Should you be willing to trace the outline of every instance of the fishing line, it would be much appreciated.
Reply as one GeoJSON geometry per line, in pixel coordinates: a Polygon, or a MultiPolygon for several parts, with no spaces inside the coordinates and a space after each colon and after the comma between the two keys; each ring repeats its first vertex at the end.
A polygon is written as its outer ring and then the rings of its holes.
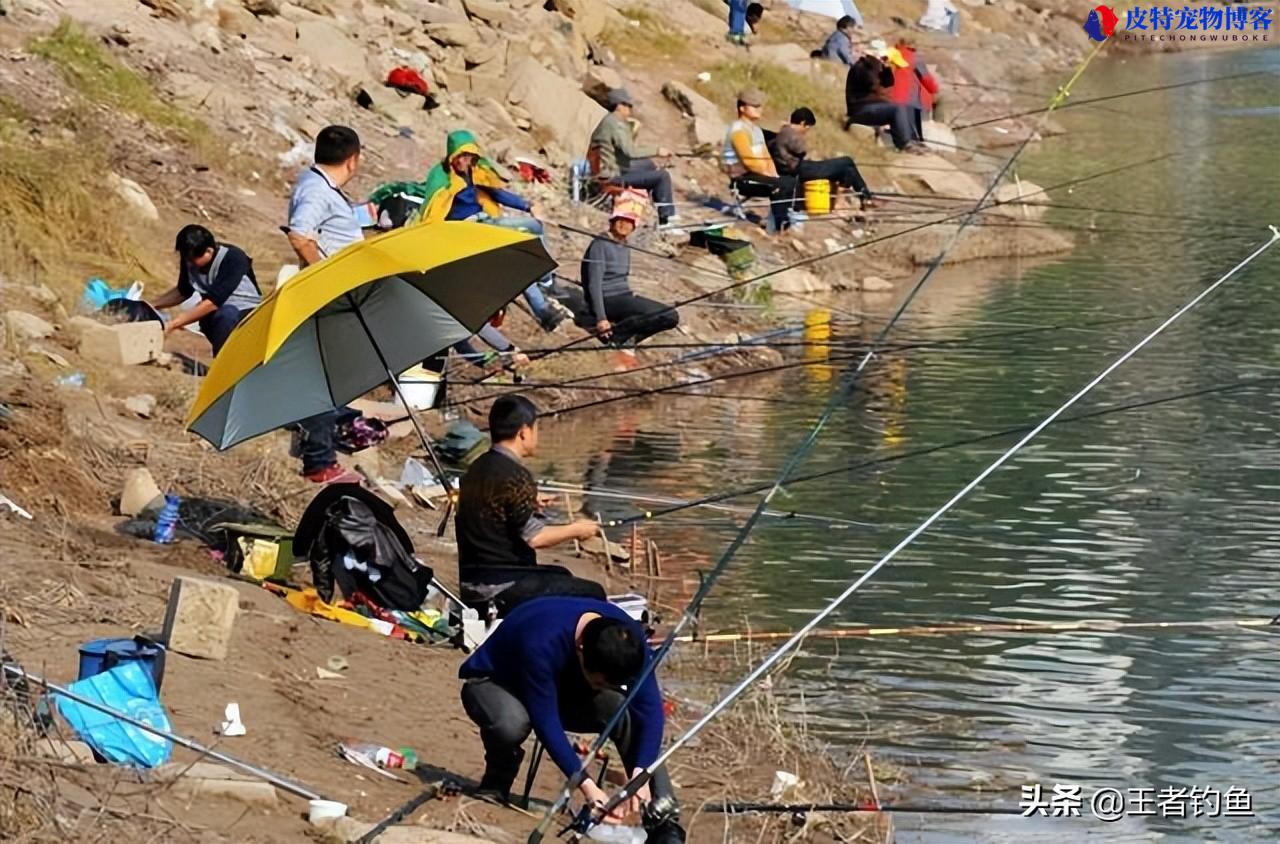
{"type": "MultiPolygon", "coordinates": [[[[803,259],[692,297],[665,307],[663,311],[654,313],[665,313],[764,280],[791,270],[819,263],[840,255],[910,234],[941,224],[964,218],[974,212],[966,211],[953,214],[859,243],[850,244],[833,251],[803,259]]],[[[1165,153],[1143,160],[1126,164],[1043,188],[1019,197],[1024,198],[1102,178],[1145,166],[1167,159],[1190,154],[1186,151],[1179,153],[1165,153]]],[[[626,248],[672,261],[687,269],[697,269],[672,257],[640,248],[630,244],[622,244],[626,248]]],[[[577,346],[597,336],[592,332],[552,350],[551,354],[577,346]]],[[[595,237],[598,233],[588,232],[570,225],[552,221],[545,222],[566,230],[595,237]]],[[[996,207],[1005,203],[998,201],[986,204],[987,208],[996,207]]],[[[487,376],[474,383],[479,383],[492,376],[487,376]]],[[[1025,149],[1026,143],[1019,149],[1025,149]]]]}
{"type": "Polygon", "coordinates": [[[976,488],[1061,415],[1179,319],[1215,292],[1228,280],[1280,240],[1280,229],[1271,226],[1271,237],[1237,265],[1182,306],[1133,346],[1108,365],[1103,370],[991,463],[901,540],[793,635],[775,650],[666,749],[645,769],[635,776],[600,809],[602,818],[637,791],[666,760],[695,737],[712,720],[791,650],[899,553],[976,488]]]}
{"type": "MultiPolygon", "coordinates": [[[[834,476],[882,466],[904,460],[1008,437],[1031,430],[1030,424],[982,434],[975,435],[891,455],[849,463],[841,466],[791,478],[787,483],[788,487],[834,476]]],[[[1227,384],[1133,402],[1069,416],[1058,417],[1054,424],[1063,425],[1147,408],[1207,395],[1231,392],[1279,382],[1280,377],[1250,378],[1227,384]]],[[[664,510],[648,512],[642,515],[605,523],[607,527],[627,526],[633,523],[650,520],[682,511],[690,506],[700,506],[707,503],[717,503],[768,489],[768,483],[723,492],[664,510]]]]}
{"type": "MultiPolygon", "coordinates": [[[[797,466],[809,453],[830,419],[851,393],[879,347],[919,293],[940,267],[946,255],[959,239],[967,224],[977,215],[1032,139],[1030,133],[993,179],[984,194],[966,214],[924,273],[899,304],[856,367],[842,377],[840,384],[802,442],[792,451],[771,488],[766,492],[702,583],[662,646],[658,648],[618,709],[595,741],[595,750],[600,748],[624,715],[639,689],[672,647],[672,639],[695,618],[700,605],[759,521],[760,516],[797,466]]],[[[661,763],[692,736],[687,732],[685,737],[662,754],[659,759],[632,778],[601,807],[588,807],[584,820],[587,830],[648,782],[661,763]]],[[[539,842],[555,812],[566,804],[587,767],[585,763],[575,775],[567,779],[561,794],[529,838],[530,844],[539,842]]],[[[1068,91],[1100,51],[1105,42],[1100,42],[1089,54],[1059,92],[1049,110],[1067,96],[1068,91]]],[[[728,703],[722,701],[711,713],[712,717],[728,703]]],[[[586,758],[593,758],[594,750],[586,758]]]]}
{"type": "MultiPolygon", "coordinates": [[[[603,373],[560,382],[511,384],[490,382],[474,386],[505,389],[505,393],[568,388],[589,391],[594,390],[619,391],[619,395],[540,412],[541,417],[560,416],[621,401],[668,393],[714,398],[731,398],[718,395],[710,396],[696,392],[680,392],[685,389],[756,375],[812,366],[826,366],[854,359],[857,355],[828,355],[820,359],[803,360],[732,372],[650,388],[640,389],[578,386],[588,381],[641,371],[645,368],[619,373],[603,373]]],[[[875,354],[886,355],[935,347],[961,344],[970,345],[982,340],[999,339],[1056,330],[1085,330],[1089,327],[1143,322],[1155,318],[1150,316],[1135,317],[1117,317],[1076,325],[1065,324],[1019,328],[968,338],[956,338],[918,343],[886,344],[875,354]]],[[[453,406],[460,407],[495,399],[492,393],[455,402],[453,406]]],[[[679,365],[679,360],[652,364],[651,369],[679,365]]],[[[863,343],[849,351],[865,349],[872,344],[863,343]]],[[[788,405],[801,406],[794,401],[783,400],[788,405]]],[[[760,401],[777,401],[760,397],[760,401]]]]}
{"type": "MultiPolygon", "coordinates": [[[[809,640],[886,637],[985,635],[995,633],[1023,633],[1118,632],[1128,630],[1235,630],[1277,626],[1275,618],[1238,618],[1189,621],[1122,621],[1110,619],[1087,619],[1058,622],[955,622],[941,625],[862,627],[812,630],[805,637],[809,640]]],[[[677,637],[677,642],[685,644],[697,643],[714,644],[767,641],[790,638],[795,635],[792,631],[748,632],[725,632],[677,637]]]]}
{"type": "MultiPolygon", "coordinates": [[[[1065,103],[1058,106],[1057,111],[1144,94],[1263,75],[1270,71],[1260,70],[1203,79],[1193,80],[1177,83],[1140,89],[1065,103]]],[[[954,131],[958,131],[1027,116],[1046,113],[1052,109],[1039,108],[1008,114],[1003,116],[951,127],[954,131]]]]}

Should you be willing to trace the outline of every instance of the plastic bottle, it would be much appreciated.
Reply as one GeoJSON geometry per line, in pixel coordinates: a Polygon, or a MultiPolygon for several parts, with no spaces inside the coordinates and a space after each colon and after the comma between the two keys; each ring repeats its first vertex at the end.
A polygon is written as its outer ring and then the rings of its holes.
{"type": "Polygon", "coordinates": [[[179,518],[179,510],[180,498],[173,494],[166,494],[165,503],[157,519],[153,537],[154,541],[160,544],[168,544],[174,541],[177,523],[179,518]]]}
{"type": "Polygon", "coordinates": [[[399,769],[410,771],[415,769],[418,761],[415,751],[404,747],[396,749],[372,743],[357,743],[344,745],[348,750],[367,759],[383,769],[399,769]]]}

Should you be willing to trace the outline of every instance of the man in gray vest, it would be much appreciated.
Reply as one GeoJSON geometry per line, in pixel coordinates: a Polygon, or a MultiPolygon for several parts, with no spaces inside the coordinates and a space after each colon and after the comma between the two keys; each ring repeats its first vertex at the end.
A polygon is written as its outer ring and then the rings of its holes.
{"type": "Polygon", "coordinates": [[[177,315],[166,324],[165,334],[170,334],[196,322],[216,356],[234,328],[261,300],[261,292],[253,272],[252,261],[244,251],[234,245],[218,243],[209,229],[193,224],[184,227],[177,235],[175,249],[179,255],[179,275],[176,285],[151,303],[157,309],[175,307],[194,295],[199,295],[200,303],[177,315]]]}

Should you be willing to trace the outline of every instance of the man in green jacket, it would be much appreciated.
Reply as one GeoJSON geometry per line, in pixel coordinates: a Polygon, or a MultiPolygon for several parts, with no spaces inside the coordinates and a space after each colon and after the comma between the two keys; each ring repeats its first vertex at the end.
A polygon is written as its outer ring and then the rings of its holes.
{"type": "Polygon", "coordinates": [[[660,225],[679,222],[679,218],[675,211],[671,176],[667,170],[658,167],[651,159],[655,156],[666,158],[673,154],[666,147],[642,148],[635,145],[634,131],[629,121],[633,112],[632,95],[624,88],[610,90],[607,99],[609,111],[590,136],[590,148],[598,155],[599,169],[595,175],[605,183],[625,187],[631,187],[649,191],[654,201],[660,225]]]}

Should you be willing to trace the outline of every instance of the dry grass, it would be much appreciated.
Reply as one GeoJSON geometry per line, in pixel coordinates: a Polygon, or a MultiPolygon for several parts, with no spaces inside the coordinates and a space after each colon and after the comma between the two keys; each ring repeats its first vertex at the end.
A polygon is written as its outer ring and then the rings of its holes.
{"type": "Polygon", "coordinates": [[[690,55],[694,47],[693,43],[666,20],[655,15],[639,4],[620,9],[621,15],[638,25],[610,26],[601,36],[602,42],[625,60],[639,62],[660,60],[677,61],[690,55]]]}
{"type": "Polygon", "coordinates": [[[86,98],[135,115],[159,127],[177,130],[186,140],[192,140],[205,129],[202,124],[160,100],[149,82],[116,61],[102,46],[99,41],[86,33],[71,20],[65,19],[49,35],[32,41],[28,47],[31,53],[56,65],[69,85],[86,98]]]}
{"type": "Polygon", "coordinates": [[[139,262],[113,194],[103,192],[102,175],[109,169],[103,152],[85,141],[42,144],[0,137],[0,270],[14,277],[45,281],[61,295],[76,292],[68,287],[71,278],[79,286],[85,273],[116,277],[138,270],[139,262]]]}

